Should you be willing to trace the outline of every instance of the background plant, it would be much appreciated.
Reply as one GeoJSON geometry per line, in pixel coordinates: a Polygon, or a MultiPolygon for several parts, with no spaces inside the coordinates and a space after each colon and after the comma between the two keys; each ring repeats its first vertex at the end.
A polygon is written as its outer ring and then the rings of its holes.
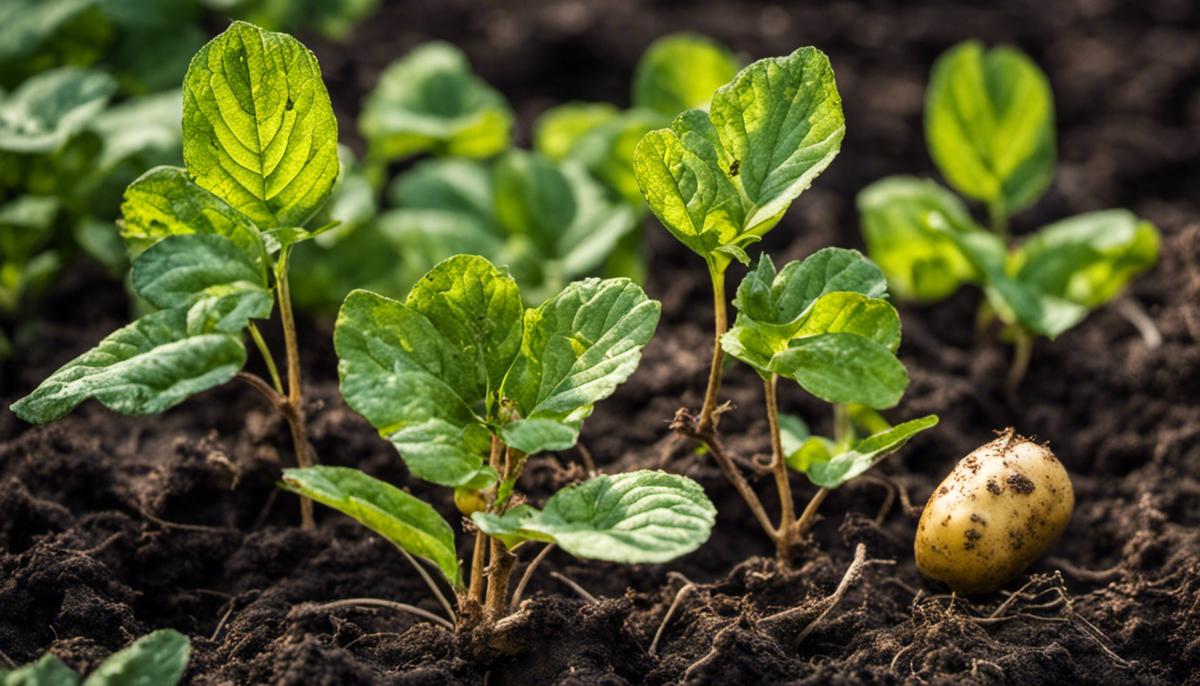
{"type": "Polygon", "coordinates": [[[367,158],[342,181],[377,189],[386,175],[385,165],[420,155],[433,156],[395,177],[384,196],[388,208],[372,220],[366,195],[356,194],[361,220],[336,216],[344,225],[298,250],[296,295],[304,307],[333,312],[352,287],[365,287],[400,298],[430,267],[459,252],[475,252],[509,266],[530,303],[540,302],[574,279],[594,275],[642,280],[646,268],[639,225],[646,211],[632,168],[634,145],[648,130],[668,124],[672,116],[689,107],[705,107],[713,91],[735,74],[737,63],[723,46],[695,34],[677,34],[654,41],[640,60],[634,73],[631,108],[625,111],[606,103],[568,103],[549,109],[535,122],[533,151],[512,148],[512,112],[504,97],[475,74],[459,49],[444,43],[423,44],[388,68],[366,101],[358,125],[367,143],[367,158]]]}
{"type": "MultiPolygon", "coordinates": [[[[132,684],[160,686],[173,686],[179,682],[185,672],[190,653],[190,642],[185,636],[171,629],[162,629],[143,636],[107,658],[82,681],[83,686],[128,686],[132,684]]],[[[28,665],[11,670],[0,669],[0,686],[78,686],[81,677],[52,653],[47,652],[43,657],[28,665]]]]}
{"type": "MultiPolygon", "coordinates": [[[[389,539],[407,554],[430,561],[454,590],[468,622],[482,604],[486,620],[495,620],[507,612],[514,549],[532,540],[553,543],[576,556],[622,562],[661,562],[692,551],[707,538],[716,512],[698,485],[684,477],[649,471],[594,478],[554,494],[539,511],[513,492],[529,455],[571,448],[593,407],[633,373],[657,323],[661,307],[629,279],[575,281],[535,309],[526,310],[515,279],[480,256],[460,255],[440,263],[416,284],[403,303],[363,290],[351,292],[340,311],[334,334],[344,399],[394,445],[414,477],[456,490],[456,501],[477,527],[468,580],[463,580],[452,528],[431,506],[388,484],[350,468],[321,467],[285,471],[284,487],[340,510],[389,539]]],[[[429,585],[454,623],[458,617],[431,579],[429,585]]]]}
{"type": "MultiPolygon", "coordinates": [[[[132,415],[156,414],[237,375],[264,394],[289,423],[298,464],[307,467],[313,460],[305,426],[298,346],[288,282],[291,247],[320,233],[300,228],[325,202],[338,175],[336,120],[315,59],[296,39],[238,22],[197,52],[184,81],[183,152],[186,168],[158,167],[143,175],[125,190],[122,235],[134,256],[131,287],[157,310],[106,337],[92,350],[67,363],[11,409],[24,420],[41,424],[59,418],[90,397],[116,412],[132,415]],[[254,320],[270,317],[277,301],[285,346],[287,389],[254,320]],[[270,383],[241,369],[246,360],[243,337],[249,333],[270,372],[270,383]]],[[[311,527],[311,504],[304,500],[303,519],[311,527]]]]}
{"type": "Polygon", "coordinates": [[[978,225],[961,199],[935,181],[902,176],[886,178],[864,189],[858,197],[863,233],[871,257],[881,266],[899,297],[930,303],[946,298],[965,283],[982,287],[987,298],[980,311],[981,327],[997,316],[1016,347],[1006,384],[1012,395],[1026,372],[1036,335],[1053,339],[1120,294],[1130,280],[1156,263],[1160,238],[1154,226],[1123,209],[1090,212],[1044,226],[1010,247],[1009,220],[1012,214],[1036,202],[1053,180],[1055,153],[1053,97],[1046,77],[1030,59],[1010,46],[986,50],[974,40],[949,49],[935,64],[926,96],[925,131],[930,154],[946,181],[961,194],[986,206],[991,231],[978,225]]]}

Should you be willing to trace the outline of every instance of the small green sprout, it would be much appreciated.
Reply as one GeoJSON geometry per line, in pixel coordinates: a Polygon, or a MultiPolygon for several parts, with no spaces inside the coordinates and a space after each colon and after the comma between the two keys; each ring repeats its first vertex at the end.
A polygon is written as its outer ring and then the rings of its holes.
{"type": "Polygon", "coordinates": [[[552,495],[540,511],[513,493],[529,455],[571,448],[592,408],[632,374],[657,324],[661,307],[628,279],[576,281],[535,309],[525,309],[515,279],[480,256],[459,255],[440,263],[414,286],[404,303],[359,289],[346,297],[334,334],[343,396],[395,446],[414,477],[456,490],[455,501],[478,529],[468,579],[464,580],[451,526],[429,505],[395,487],[349,468],[321,467],[285,471],[283,487],[333,507],[389,539],[407,554],[431,561],[458,595],[459,614],[442,602],[453,624],[461,613],[467,623],[481,605],[488,622],[503,617],[509,606],[509,579],[515,559],[511,551],[528,542],[549,542],[578,557],[630,563],[663,562],[696,549],[708,537],[716,512],[699,486],[685,477],[650,471],[596,477],[552,495]]]}
{"type": "Polygon", "coordinates": [[[929,152],[945,180],[962,195],[982,203],[987,209],[990,231],[979,225],[959,197],[934,181],[903,176],[885,178],[864,189],[857,198],[868,253],[881,267],[899,298],[930,303],[946,298],[966,283],[983,288],[987,302],[980,309],[980,326],[998,317],[1016,350],[1007,380],[1008,393],[1013,396],[1027,369],[1036,335],[1053,339],[1120,294],[1129,281],[1156,263],[1160,238],[1154,226],[1121,209],[1090,212],[1047,225],[1010,246],[1008,223],[1012,214],[1034,203],[1052,182],[1055,159],[1053,98],[1046,77],[1030,59],[1012,47],[1000,47],[987,51],[974,40],[949,49],[935,64],[926,98],[925,127],[929,152]]]}
{"type": "MultiPolygon", "coordinates": [[[[289,259],[293,246],[320,234],[302,227],[327,199],[338,175],[336,120],[314,56],[294,38],[237,22],[197,52],[185,77],[183,93],[184,168],[158,167],[144,174],[125,190],[123,236],[133,257],[132,288],[156,310],[106,337],[93,349],[66,364],[10,409],[24,420],[40,424],[58,419],[89,398],[115,411],[127,415],[153,415],[237,376],[264,394],[289,423],[298,463],[305,467],[314,461],[306,430],[301,387],[299,353],[288,281],[289,259]],[[278,303],[286,353],[287,391],[271,354],[253,320],[268,318],[278,303]],[[247,358],[242,337],[249,332],[270,372],[271,382],[241,370],[247,358]]],[[[311,503],[303,501],[302,518],[311,527],[311,503]]]]}
{"type": "Polygon", "coordinates": [[[780,523],[773,525],[756,496],[747,499],[754,513],[776,545],[779,558],[786,561],[813,524],[817,508],[829,492],[866,471],[918,433],[938,424],[933,415],[892,426],[874,411],[895,406],[909,383],[907,372],[895,354],[901,340],[901,319],[886,299],[886,282],[881,271],[857,251],[826,247],[802,261],[791,262],[778,272],[765,253],[739,286],[734,304],[738,311],[736,323],[720,340],[726,353],[754,368],[762,379],[772,446],[772,468],[781,505],[780,523]],[[800,420],[779,416],[777,386],[780,378],[790,379],[815,396],[834,405],[834,438],[812,436],[800,420]],[[806,474],[819,489],[799,517],[795,515],[787,468],[806,474]]]}
{"type": "Polygon", "coordinates": [[[162,629],[143,636],[107,658],[81,682],[80,676],[49,651],[34,663],[9,671],[0,669],[0,686],[80,686],[127,686],[131,685],[174,686],[183,677],[190,654],[190,642],[185,636],[171,629],[162,629]]]}

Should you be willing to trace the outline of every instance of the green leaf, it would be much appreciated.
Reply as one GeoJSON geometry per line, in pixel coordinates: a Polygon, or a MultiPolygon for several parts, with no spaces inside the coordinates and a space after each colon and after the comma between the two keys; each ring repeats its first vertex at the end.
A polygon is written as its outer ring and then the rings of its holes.
{"type": "Polygon", "coordinates": [[[692,110],[679,115],[669,129],[661,129],[647,133],[637,145],[634,161],[634,170],[646,202],[665,227],[682,243],[706,259],[716,259],[714,253],[719,246],[735,244],[742,237],[746,210],[723,166],[715,131],[704,112],[692,110]]]}
{"type": "Polygon", "coordinates": [[[510,547],[524,540],[552,541],[571,554],[583,558],[635,564],[666,562],[695,550],[708,538],[715,520],[715,509],[699,485],[688,478],[657,471],[642,470],[613,476],[600,476],[562,490],[550,497],[542,511],[526,506],[514,508],[502,515],[475,513],[472,518],[484,532],[502,538],[510,547]]]}
{"type": "Polygon", "coordinates": [[[347,402],[396,446],[412,472],[420,478],[445,486],[463,486],[491,473],[482,464],[490,445],[490,435],[483,423],[495,410],[496,392],[521,344],[523,306],[514,280],[479,256],[457,256],[438,265],[415,286],[404,304],[363,290],[350,293],[340,311],[334,334],[342,392],[347,402]]]}
{"type": "Polygon", "coordinates": [[[53,654],[48,652],[35,662],[7,673],[0,673],[0,683],[4,686],[76,686],[79,682],[78,675],[53,654]]]}
{"type": "Polygon", "coordinates": [[[143,636],[125,648],[109,657],[85,679],[82,686],[173,686],[179,682],[185,672],[191,649],[187,637],[173,629],[162,629],[143,636]]]}
{"type": "MultiPolygon", "coordinates": [[[[834,293],[858,293],[864,296],[864,301],[886,295],[886,282],[880,270],[857,251],[837,248],[825,248],[801,261],[793,261],[777,274],[769,255],[762,254],[756,267],[750,270],[739,286],[733,302],[739,313],[735,325],[722,338],[722,347],[732,356],[752,366],[762,375],[769,374],[772,357],[788,348],[790,341],[798,336],[815,303],[824,296],[834,293]]],[[[825,332],[817,327],[823,322],[832,325],[828,317],[836,317],[836,301],[830,301],[805,335],[825,332]]],[[[890,338],[880,331],[882,345],[891,346],[890,338]]],[[[883,310],[879,305],[863,304],[864,309],[883,310]]],[[[891,334],[898,340],[898,328],[891,334]]],[[[884,322],[874,317],[869,321],[884,322]]]]}
{"type": "Polygon", "coordinates": [[[39,0],[8,0],[0,5],[0,86],[14,86],[29,77],[58,64],[85,66],[96,62],[112,38],[112,27],[98,7],[95,0],[57,0],[53,2],[43,2],[39,0]]]}
{"type": "Polygon", "coordinates": [[[510,235],[524,235],[536,245],[544,254],[555,255],[559,236],[575,217],[576,207],[573,189],[567,178],[552,161],[535,153],[514,150],[508,152],[497,161],[493,169],[493,192],[495,217],[499,225],[510,235]]]}
{"type": "Polygon", "coordinates": [[[668,119],[685,110],[693,108],[706,108],[713,92],[733,79],[738,70],[738,65],[732,54],[723,46],[709,38],[696,34],[683,33],[665,36],[653,42],[640,59],[634,73],[632,98],[633,106],[657,112],[668,119]]]}
{"type": "Polygon", "coordinates": [[[783,453],[788,456],[799,450],[805,441],[812,436],[811,430],[804,420],[794,415],[786,414],[780,414],[778,420],[783,453]]]}
{"type": "Polygon", "coordinates": [[[793,340],[788,349],[774,355],[769,365],[769,370],[795,381],[812,394],[831,403],[860,403],[876,409],[888,408],[898,403],[908,383],[908,375],[903,365],[888,348],[869,338],[851,333],[827,333],[793,340]]]}
{"type": "Polygon", "coordinates": [[[881,345],[894,353],[899,347],[901,335],[901,325],[898,313],[886,300],[864,296],[860,293],[839,291],[820,296],[806,312],[793,338],[800,338],[830,333],[850,333],[865,337],[881,345]]]}
{"type": "Polygon", "coordinates": [[[107,74],[68,67],[63,67],[42,73],[26,81],[15,91],[6,97],[0,91],[0,151],[30,154],[52,153],[63,147],[69,139],[84,128],[92,118],[104,108],[117,86],[116,82],[107,74]]]}
{"type": "Polygon", "coordinates": [[[560,161],[571,155],[583,137],[598,128],[615,120],[620,116],[620,111],[614,106],[608,103],[569,102],[549,109],[542,113],[536,121],[533,130],[533,144],[536,151],[555,161],[560,161]]]}
{"type": "Polygon", "coordinates": [[[526,453],[565,449],[574,444],[580,423],[590,414],[593,404],[607,397],[633,373],[639,363],[642,349],[653,335],[661,312],[661,305],[647,297],[641,287],[626,279],[588,279],[573,283],[542,306],[526,313],[521,349],[501,389],[504,398],[514,403],[522,419],[504,426],[501,433],[507,444],[526,453]],[[532,420],[557,422],[565,428],[547,431],[542,423],[536,431],[521,425],[532,420]]]}
{"type": "Polygon", "coordinates": [[[508,148],[512,116],[503,97],[471,72],[467,59],[458,49],[448,43],[432,42],[418,47],[384,71],[375,89],[367,98],[359,124],[360,131],[367,140],[371,157],[384,161],[401,159],[424,151],[442,155],[487,158],[508,148]]]}
{"type": "MultiPolygon", "coordinates": [[[[715,93],[710,107],[712,120],[728,159],[737,162],[737,173],[730,175],[748,203],[743,230],[761,235],[837,156],[845,130],[841,101],[829,60],[820,50],[803,46],[787,57],[761,59],[741,71],[732,82],[715,93]]],[[[727,165],[722,171],[730,173],[727,165]]]]}
{"type": "Polygon", "coordinates": [[[969,261],[939,227],[958,232],[982,231],[971,218],[966,208],[957,196],[932,180],[903,176],[893,176],[875,182],[859,193],[857,203],[864,238],[871,258],[887,276],[890,289],[902,299],[932,302],[947,298],[964,283],[978,280],[977,274],[969,261]]]}
{"type": "Polygon", "coordinates": [[[127,188],[121,208],[123,217],[122,236],[135,256],[163,238],[174,235],[207,234],[224,236],[238,246],[245,255],[258,259],[262,257],[263,247],[256,228],[249,219],[217,197],[194,183],[183,169],[163,166],[149,170],[127,188]]]}
{"type": "Polygon", "coordinates": [[[831,454],[833,444],[824,439],[806,441],[798,450],[788,454],[788,464],[794,469],[806,474],[812,483],[823,488],[834,489],[867,471],[885,457],[898,450],[910,439],[919,433],[938,424],[938,417],[933,414],[921,418],[902,423],[885,431],[874,434],[858,442],[851,450],[835,455],[831,454]]]}
{"type": "Polygon", "coordinates": [[[157,308],[193,308],[188,319],[200,316],[203,324],[189,323],[189,330],[234,333],[241,331],[251,319],[265,319],[270,317],[273,303],[265,272],[230,240],[215,234],[172,235],[142,253],[133,266],[131,281],[136,292],[157,308]],[[206,317],[215,313],[218,319],[209,322],[206,317]]]}
{"type": "Polygon", "coordinates": [[[111,410],[128,415],[149,415],[163,412],[190,396],[228,381],[245,364],[245,350],[239,337],[226,334],[212,333],[193,335],[187,329],[187,313],[181,310],[164,310],[143,317],[109,335],[94,348],[69,362],[50,376],[30,394],[13,404],[10,409],[23,420],[39,424],[54,420],[64,415],[86,399],[93,398],[111,410]]]}
{"type": "Polygon", "coordinates": [[[1006,216],[1033,203],[1047,188],[1053,177],[1055,160],[1054,101],[1047,79],[1037,65],[1017,49],[1003,45],[986,51],[979,41],[966,41],[945,52],[934,65],[925,101],[925,132],[931,156],[946,180],[963,195],[1001,207],[1006,216]]]}
{"type": "Polygon", "coordinates": [[[474,160],[455,158],[425,160],[418,163],[409,171],[397,177],[389,190],[389,196],[393,204],[402,208],[432,209],[461,212],[482,221],[490,221],[493,211],[492,173],[485,164],[474,160]]]}
{"type": "Polygon", "coordinates": [[[610,121],[598,125],[584,132],[573,142],[568,158],[584,165],[588,171],[610,188],[627,204],[641,211],[644,206],[644,200],[634,168],[637,147],[640,141],[647,133],[668,123],[658,113],[642,109],[630,109],[622,112],[610,121]]]}
{"type": "Polygon", "coordinates": [[[53,238],[55,222],[63,205],[58,198],[49,196],[21,195],[0,206],[0,263],[24,264],[53,238]]]}
{"type": "Polygon", "coordinates": [[[242,22],[234,22],[228,29],[203,47],[193,58],[184,81],[183,125],[184,135],[183,155],[189,172],[198,184],[253,220],[262,229],[303,225],[324,203],[338,178],[337,125],[315,56],[291,36],[266,31],[242,22]]]}
{"type": "Polygon", "coordinates": [[[1154,265],[1157,260],[1160,240],[1158,232],[1151,223],[1140,220],[1128,210],[1109,210],[1083,214],[1044,227],[1025,239],[1013,257],[1009,268],[1020,283],[1036,288],[1042,293],[1062,298],[1088,308],[1095,308],[1111,300],[1136,276],[1154,265]]]}
{"type": "Polygon", "coordinates": [[[1080,322],[1087,314],[1087,308],[1062,297],[1040,291],[1035,285],[1017,280],[1008,271],[1009,257],[1004,241],[999,236],[983,231],[957,232],[939,229],[954,242],[982,277],[989,303],[1002,320],[1010,324],[1018,324],[1029,330],[1052,339],[1080,322]]]}
{"type": "Polygon", "coordinates": [[[301,469],[284,469],[281,486],[287,490],[305,496],[346,514],[409,553],[433,563],[456,589],[461,588],[462,583],[453,530],[432,506],[396,487],[351,468],[318,466],[301,469]]]}

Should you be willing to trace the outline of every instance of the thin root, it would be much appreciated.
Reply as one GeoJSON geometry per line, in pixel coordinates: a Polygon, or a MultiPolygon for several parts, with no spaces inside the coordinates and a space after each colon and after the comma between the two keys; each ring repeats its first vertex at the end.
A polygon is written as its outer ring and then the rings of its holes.
{"type": "Polygon", "coordinates": [[[454,625],[445,618],[418,607],[403,603],[373,598],[350,598],[311,606],[313,610],[325,611],[348,607],[380,607],[414,615],[439,625],[450,631],[454,631],[454,625]]]}
{"type": "Polygon", "coordinates": [[[674,598],[656,632],[647,654],[653,657],[657,657],[657,648],[661,638],[668,624],[683,601],[696,587],[696,583],[688,582],[678,590],[674,598]]]}
{"type": "Polygon", "coordinates": [[[566,585],[584,600],[590,603],[594,603],[599,602],[597,598],[571,579],[560,573],[555,571],[550,573],[550,576],[566,585]]]}

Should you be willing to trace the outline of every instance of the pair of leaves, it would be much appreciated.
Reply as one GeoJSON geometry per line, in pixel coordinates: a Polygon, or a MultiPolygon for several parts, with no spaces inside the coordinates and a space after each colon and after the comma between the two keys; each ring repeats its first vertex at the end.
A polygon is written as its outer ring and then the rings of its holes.
{"type": "Polygon", "coordinates": [[[238,22],[199,51],[185,76],[183,115],[185,169],[162,167],[149,171],[128,187],[123,206],[125,239],[136,257],[131,278],[135,290],[159,310],[106,337],[97,347],[66,364],[11,409],[25,420],[40,423],[58,418],[89,397],[118,412],[138,415],[162,412],[191,395],[228,381],[245,362],[241,331],[251,319],[268,317],[272,306],[268,274],[268,247],[311,237],[313,233],[297,228],[322,205],[337,176],[336,123],[313,55],[293,39],[238,22]]]}
{"type": "Polygon", "coordinates": [[[432,160],[421,163],[391,186],[391,196],[400,209],[386,213],[379,221],[407,260],[423,257],[420,273],[453,254],[472,251],[509,265],[528,301],[539,302],[559,291],[570,280],[602,271],[606,261],[635,227],[636,215],[631,208],[608,200],[603,188],[575,162],[556,163],[541,155],[512,149],[490,164],[460,159],[432,160]]]}
{"type": "Polygon", "coordinates": [[[935,63],[925,100],[925,127],[927,144],[934,161],[949,184],[965,196],[984,202],[1006,216],[1035,202],[1053,179],[1055,162],[1054,103],[1048,80],[1035,63],[1017,49],[1005,46],[987,50],[977,41],[966,41],[946,52],[935,63]]]}
{"type": "Polygon", "coordinates": [[[1111,300],[1137,275],[1157,261],[1159,237],[1154,227],[1125,210],[1107,210],[1087,213],[1045,226],[1026,238],[1011,252],[1001,239],[976,224],[956,196],[932,181],[905,177],[889,177],[862,190],[858,199],[868,250],[903,296],[929,301],[944,298],[966,282],[983,285],[990,303],[1004,320],[1053,339],[1082,320],[1088,311],[1111,300]]]}
{"type": "Polygon", "coordinates": [[[775,373],[794,380],[815,396],[834,403],[859,403],[876,408],[893,407],[899,400],[908,382],[908,374],[895,355],[901,336],[899,316],[884,298],[887,286],[882,272],[856,251],[828,247],[800,261],[790,263],[777,273],[768,255],[762,255],[758,264],[740,284],[734,302],[739,314],[734,326],[721,339],[722,348],[732,356],[752,366],[764,379],[775,373]]]}
{"type": "Polygon", "coordinates": [[[885,457],[897,451],[915,435],[937,425],[938,419],[934,414],[883,429],[860,440],[854,440],[846,449],[839,449],[836,443],[824,437],[808,435],[807,427],[793,418],[786,422],[781,418],[781,431],[787,462],[792,469],[805,474],[814,485],[832,490],[866,472],[885,457]]]}
{"type": "Polygon", "coordinates": [[[359,124],[373,159],[386,162],[425,152],[442,155],[485,158],[495,155],[509,147],[512,115],[502,95],[473,74],[466,56],[453,45],[432,41],[419,47],[384,70],[377,86],[367,98],[359,124]]]}
{"type": "MultiPolygon", "coordinates": [[[[661,563],[697,549],[708,537],[715,520],[715,509],[699,485],[686,477],[646,470],[611,476],[599,476],[553,494],[541,511],[524,504],[501,514],[474,513],[473,520],[486,533],[500,538],[511,547],[528,540],[553,542],[577,557],[628,563],[661,563]]],[[[353,469],[326,466],[284,470],[284,488],[313,499],[350,516],[409,553],[432,562],[456,589],[463,586],[451,527],[429,505],[391,485],[353,469]]]]}
{"type": "Polygon", "coordinates": [[[837,155],[845,130],[840,98],[828,58],[816,48],[802,47],[787,57],[763,59],[750,65],[712,96],[709,112],[690,110],[678,116],[669,128],[648,133],[637,146],[633,168],[650,209],[677,239],[722,269],[733,258],[748,262],[744,249],[774,225],[790,204],[837,155]]]}
{"type": "Polygon", "coordinates": [[[415,476],[441,485],[482,488],[498,477],[483,461],[495,432],[507,445],[526,454],[571,447],[594,403],[610,395],[634,370],[657,324],[661,305],[647,298],[641,288],[626,279],[590,279],[573,283],[538,308],[525,311],[515,280],[482,257],[462,255],[443,261],[418,282],[403,303],[363,290],[349,294],[338,317],[334,335],[342,392],[348,403],[394,444],[415,476]]]}
{"type": "MultiPolygon", "coordinates": [[[[190,654],[190,643],[186,637],[172,629],[163,629],[147,634],[104,660],[95,670],[82,681],[82,686],[126,686],[133,685],[174,686],[183,676],[190,654]]],[[[0,686],[80,686],[79,676],[52,653],[47,653],[35,662],[10,672],[0,671],[0,686]]]]}
{"type": "Polygon", "coordinates": [[[607,103],[565,103],[544,112],[534,125],[534,145],[536,150],[556,161],[570,159],[583,165],[631,206],[642,207],[643,199],[632,167],[636,145],[646,133],[669,124],[676,115],[691,108],[707,108],[713,93],[733,78],[739,65],[726,47],[706,37],[691,33],[679,33],[658,38],[644,52],[635,68],[631,95],[632,109],[622,111],[607,103]]]}

